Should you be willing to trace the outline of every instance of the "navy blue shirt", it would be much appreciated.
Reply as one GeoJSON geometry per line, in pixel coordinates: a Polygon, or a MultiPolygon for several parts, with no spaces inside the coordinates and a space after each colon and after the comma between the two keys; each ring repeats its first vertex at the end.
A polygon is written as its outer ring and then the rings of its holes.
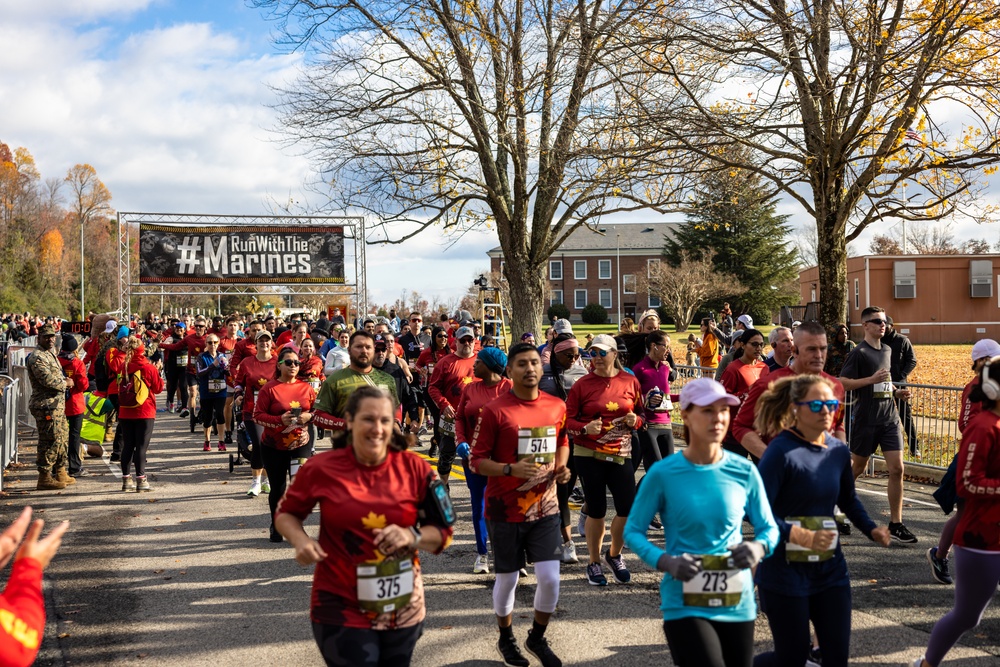
{"type": "Polygon", "coordinates": [[[845,443],[826,433],[824,448],[802,439],[795,431],[784,430],[770,442],[758,466],[767,496],[780,533],[779,543],[772,557],[762,560],[757,571],[757,585],[763,589],[789,596],[808,596],[832,587],[849,585],[849,576],[838,538],[833,557],[819,562],[787,562],[786,549],[791,527],[786,519],[790,517],[833,517],[836,504],[869,539],[876,524],[870,519],[856,494],[849,450],[845,443]]]}

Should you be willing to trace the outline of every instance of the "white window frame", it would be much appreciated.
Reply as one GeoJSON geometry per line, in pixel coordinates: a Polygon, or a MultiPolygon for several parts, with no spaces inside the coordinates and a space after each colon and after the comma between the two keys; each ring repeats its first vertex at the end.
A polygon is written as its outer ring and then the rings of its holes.
{"type": "Polygon", "coordinates": [[[653,258],[647,260],[647,278],[652,278],[652,268],[654,265],[659,267],[660,259],[653,258]]]}
{"type": "Polygon", "coordinates": [[[586,289],[575,289],[574,292],[574,310],[582,310],[587,305],[588,301],[588,294],[586,289]],[[579,305],[581,302],[580,296],[583,295],[582,304],[584,305],[579,305]]]}
{"type": "Polygon", "coordinates": [[[661,307],[662,303],[659,297],[650,294],[648,300],[649,309],[650,308],[656,309],[661,307]]]}
{"type": "Polygon", "coordinates": [[[613,290],[609,289],[599,289],[599,293],[598,302],[601,306],[609,310],[614,308],[613,301],[613,290]],[[605,302],[605,296],[606,298],[606,305],[605,302]]]}
{"type": "Polygon", "coordinates": [[[603,280],[608,280],[612,279],[612,263],[610,259],[602,259],[598,261],[598,279],[603,280]],[[604,269],[606,263],[607,269],[606,275],[604,269]]]}
{"type": "Polygon", "coordinates": [[[550,306],[564,303],[563,298],[563,290],[559,289],[553,289],[551,292],[550,302],[550,306]]]}
{"type": "Polygon", "coordinates": [[[860,298],[859,279],[855,278],[854,281],[854,309],[859,311],[860,307],[860,298]]]}
{"type": "Polygon", "coordinates": [[[563,265],[562,260],[549,260],[549,280],[563,280],[563,265]],[[555,270],[558,266],[558,276],[555,270]]]}
{"type": "Polygon", "coordinates": [[[574,280],[587,280],[587,260],[574,260],[574,280]],[[581,267],[582,269],[582,276],[581,273],[581,267]]]}
{"type": "Polygon", "coordinates": [[[501,259],[500,264],[500,280],[504,282],[506,281],[505,266],[505,261],[501,259]]]}
{"type": "Polygon", "coordinates": [[[633,295],[636,294],[637,285],[636,276],[633,274],[624,274],[622,277],[622,292],[625,294],[629,294],[633,295]],[[628,287],[628,279],[631,278],[632,282],[632,287],[630,290],[628,287]]]}

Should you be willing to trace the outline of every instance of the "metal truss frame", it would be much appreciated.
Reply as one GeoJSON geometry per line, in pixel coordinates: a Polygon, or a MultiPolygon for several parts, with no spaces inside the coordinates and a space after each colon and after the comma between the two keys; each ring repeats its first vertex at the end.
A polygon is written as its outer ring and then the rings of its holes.
{"type": "Polygon", "coordinates": [[[136,296],[210,296],[238,294],[257,294],[261,289],[280,288],[282,293],[289,295],[325,295],[336,296],[353,295],[358,316],[367,313],[367,277],[365,231],[365,219],[359,216],[272,216],[119,212],[117,216],[118,226],[118,258],[119,314],[131,314],[131,297],[136,296]],[[132,265],[130,248],[140,223],[149,223],[170,225],[203,226],[230,225],[234,226],[277,225],[292,227],[324,226],[335,225],[345,227],[345,238],[355,241],[355,283],[291,285],[273,284],[248,284],[235,282],[223,285],[174,284],[168,285],[141,284],[138,279],[138,267],[132,265]]]}

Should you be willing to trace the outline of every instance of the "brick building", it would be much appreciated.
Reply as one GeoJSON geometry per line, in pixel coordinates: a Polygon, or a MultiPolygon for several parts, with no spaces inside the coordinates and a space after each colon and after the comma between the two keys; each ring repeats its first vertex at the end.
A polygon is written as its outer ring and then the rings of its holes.
{"type": "MultiPolygon", "coordinates": [[[[898,330],[916,343],[970,343],[984,337],[1000,339],[1000,255],[923,255],[878,256],[871,255],[847,258],[847,277],[849,300],[849,322],[852,338],[859,339],[863,336],[860,312],[869,305],[882,307],[893,319],[898,330]]],[[[800,272],[800,304],[819,300],[818,267],[811,267],[800,272]]]]}
{"type": "MultiPolygon", "coordinates": [[[[571,312],[571,321],[580,322],[583,308],[590,303],[598,303],[608,310],[610,322],[619,323],[619,316],[634,319],[649,307],[659,307],[659,299],[649,296],[643,278],[648,275],[649,267],[660,261],[666,236],[672,234],[680,223],[603,224],[595,230],[585,226],[578,228],[549,259],[547,268],[548,300],[544,307],[563,302],[571,312]]],[[[500,246],[487,251],[491,262],[491,271],[503,274],[504,262],[500,246]]]]}

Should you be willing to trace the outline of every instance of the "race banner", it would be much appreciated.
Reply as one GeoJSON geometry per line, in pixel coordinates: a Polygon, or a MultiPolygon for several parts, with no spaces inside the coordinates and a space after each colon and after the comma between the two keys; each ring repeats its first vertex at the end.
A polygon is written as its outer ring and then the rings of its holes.
{"type": "Polygon", "coordinates": [[[234,226],[190,227],[170,225],[139,224],[140,283],[187,284],[290,284],[295,283],[344,284],[344,229],[339,226],[290,228],[278,226],[234,226]]]}

